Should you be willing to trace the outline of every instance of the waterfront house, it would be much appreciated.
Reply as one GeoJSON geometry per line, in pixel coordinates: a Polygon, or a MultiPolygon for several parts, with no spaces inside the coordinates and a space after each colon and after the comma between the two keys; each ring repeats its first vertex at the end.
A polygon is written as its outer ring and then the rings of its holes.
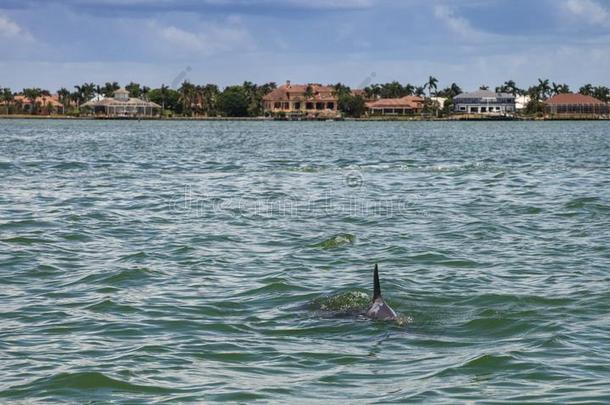
{"type": "Polygon", "coordinates": [[[18,95],[14,96],[13,103],[20,106],[22,111],[28,113],[46,114],[59,113],[64,113],[64,105],[59,100],[59,96],[54,94],[55,95],[42,95],[37,97],[34,100],[30,99],[23,95],[18,95]]]}
{"type": "Polygon", "coordinates": [[[308,117],[313,118],[317,117],[330,118],[334,118],[339,116],[338,107],[338,98],[333,87],[314,83],[308,84],[292,84],[288,80],[286,84],[282,85],[263,97],[263,104],[265,115],[284,115],[288,117],[308,117]]]}
{"type": "Polygon", "coordinates": [[[415,96],[407,96],[400,98],[384,98],[369,102],[366,103],[366,107],[369,115],[395,116],[400,115],[411,115],[423,112],[424,104],[425,100],[421,97],[415,96]]]}
{"type": "Polygon", "coordinates": [[[530,96],[526,95],[517,95],[515,99],[515,104],[517,112],[518,111],[524,110],[530,102],[531,100],[530,96]]]}
{"type": "Polygon", "coordinates": [[[545,101],[545,113],[549,115],[572,115],[576,116],[583,115],[593,116],[598,115],[607,115],[609,112],[608,104],[591,96],[571,93],[566,93],[562,94],[558,94],[551,98],[545,101]]]}
{"type": "Polygon", "coordinates": [[[158,104],[137,98],[133,98],[129,97],[129,92],[122,88],[114,91],[114,97],[107,97],[97,96],[80,107],[84,109],[91,109],[94,114],[99,116],[102,115],[108,117],[137,117],[146,116],[150,117],[159,115],[161,108],[158,104]]]}
{"type": "Polygon", "coordinates": [[[454,110],[456,113],[469,114],[511,114],[515,112],[515,96],[507,93],[497,93],[486,90],[480,90],[475,92],[458,94],[454,99],[454,110]]]}

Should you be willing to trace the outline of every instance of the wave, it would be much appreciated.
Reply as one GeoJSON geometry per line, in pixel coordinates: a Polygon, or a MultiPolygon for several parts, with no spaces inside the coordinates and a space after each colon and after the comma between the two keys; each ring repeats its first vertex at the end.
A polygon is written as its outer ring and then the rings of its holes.
{"type": "Polygon", "coordinates": [[[354,244],[356,240],[356,236],[352,234],[342,233],[343,234],[338,234],[331,237],[317,244],[313,245],[313,247],[317,247],[326,250],[330,249],[334,249],[354,244]]]}
{"type": "Polygon", "coordinates": [[[328,312],[346,313],[359,312],[366,311],[371,303],[371,297],[366,293],[359,291],[349,291],[329,296],[325,296],[314,299],[310,304],[310,309],[328,312]]]}
{"type": "Polygon", "coordinates": [[[82,372],[70,373],[64,372],[47,377],[41,378],[24,385],[10,387],[6,390],[0,393],[0,397],[30,397],[34,393],[44,393],[46,396],[51,395],[60,395],[72,391],[78,391],[89,392],[92,390],[108,390],[133,393],[167,393],[175,391],[174,389],[166,388],[156,385],[149,385],[137,384],[109,377],[99,372],[82,372]]]}

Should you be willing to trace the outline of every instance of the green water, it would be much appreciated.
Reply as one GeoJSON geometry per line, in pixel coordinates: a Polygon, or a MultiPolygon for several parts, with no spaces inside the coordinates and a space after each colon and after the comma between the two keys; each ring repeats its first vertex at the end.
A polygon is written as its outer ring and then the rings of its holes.
{"type": "Polygon", "coordinates": [[[473,401],[610,403],[610,126],[607,122],[455,123],[78,122],[0,121],[0,403],[207,403],[216,401],[278,403],[338,402],[457,403],[473,401]],[[407,324],[373,322],[351,312],[372,290],[371,271],[379,262],[384,296],[407,324]]]}

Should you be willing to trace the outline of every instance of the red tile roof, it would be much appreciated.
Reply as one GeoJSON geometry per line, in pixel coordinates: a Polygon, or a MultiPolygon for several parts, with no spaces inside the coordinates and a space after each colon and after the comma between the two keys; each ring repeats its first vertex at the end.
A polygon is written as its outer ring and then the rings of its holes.
{"type": "Polygon", "coordinates": [[[569,93],[565,93],[556,95],[545,102],[548,105],[605,105],[604,102],[593,97],[580,94],[569,93]]]}
{"type": "MultiPolygon", "coordinates": [[[[45,107],[49,104],[55,107],[63,107],[63,104],[59,100],[58,95],[54,95],[48,96],[43,95],[36,98],[35,102],[36,102],[45,107]]],[[[20,102],[24,104],[31,104],[32,102],[30,99],[23,95],[17,95],[13,97],[16,102],[20,102]]]]}
{"type": "Polygon", "coordinates": [[[423,108],[424,99],[420,97],[416,96],[407,96],[400,98],[393,98],[381,99],[371,102],[365,104],[369,108],[405,108],[414,109],[423,108]]]}
{"type": "Polygon", "coordinates": [[[290,100],[294,101],[305,100],[305,95],[308,86],[311,86],[312,92],[314,96],[307,98],[307,100],[316,101],[336,101],[337,98],[333,87],[327,86],[323,86],[319,84],[286,84],[280,86],[268,94],[263,97],[263,100],[275,102],[278,101],[286,101],[290,100]]]}

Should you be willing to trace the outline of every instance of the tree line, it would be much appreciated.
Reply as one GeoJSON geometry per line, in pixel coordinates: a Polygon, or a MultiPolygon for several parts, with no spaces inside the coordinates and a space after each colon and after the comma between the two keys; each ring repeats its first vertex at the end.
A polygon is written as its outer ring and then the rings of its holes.
{"type": "MultiPolygon", "coordinates": [[[[228,86],[223,89],[214,84],[198,85],[185,80],[178,89],[173,89],[165,85],[158,88],[151,88],[132,81],[124,87],[131,97],[140,98],[154,102],[161,106],[163,114],[169,116],[205,116],[254,117],[263,115],[263,97],[278,87],[274,81],[260,85],[247,81],[239,85],[228,86]]],[[[438,79],[431,75],[424,84],[417,85],[395,81],[370,85],[358,92],[353,92],[349,86],[341,83],[331,84],[338,99],[338,106],[345,116],[358,117],[364,114],[366,101],[382,98],[400,98],[406,96],[418,96],[426,99],[425,108],[428,112],[447,113],[452,112],[453,98],[464,91],[456,82],[444,88],[438,89],[438,79]],[[447,100],[442,108],[432,97],[440,97],[447,100]]],[[[557,94],[572,92],[568,84],[552,82],[548,79],[538,79],[537,83],[526,88],[520,88],[513,80],[509,80],[495,87],[496,92],[510,93],[516,96],[529,96],[529,101],[525,113],[536,113],[542,111],[544,101],[557,94]]],[[[62,87],[56,92],[65,114],[78,115],[80,111],[80,106],[96,96],[112,97],[120,87],[118,82],[107,82],[101,85],[90,82],[75,86],[72,91],[62,87]]],[[[3,113],[55,113],[50,105],[42,105],[28,106],[28,111],[24,110],[25,105],[17,96],[23,96],[30,101],[52,96],[50,91],[38,88],[26,88],[17,94],[9,88],[0,87],[0,102],[4,108],[3,113]]],[[[610,101],[610,89],[606,86],[586,84],[578,89],[578,93],[592,96],[604,102],[610,101]]],[[[489,86],[481,84],[480,89],[489,90],[489,86]]],[[[306,93],[308,97],[314,96],[306,93]]]]}

